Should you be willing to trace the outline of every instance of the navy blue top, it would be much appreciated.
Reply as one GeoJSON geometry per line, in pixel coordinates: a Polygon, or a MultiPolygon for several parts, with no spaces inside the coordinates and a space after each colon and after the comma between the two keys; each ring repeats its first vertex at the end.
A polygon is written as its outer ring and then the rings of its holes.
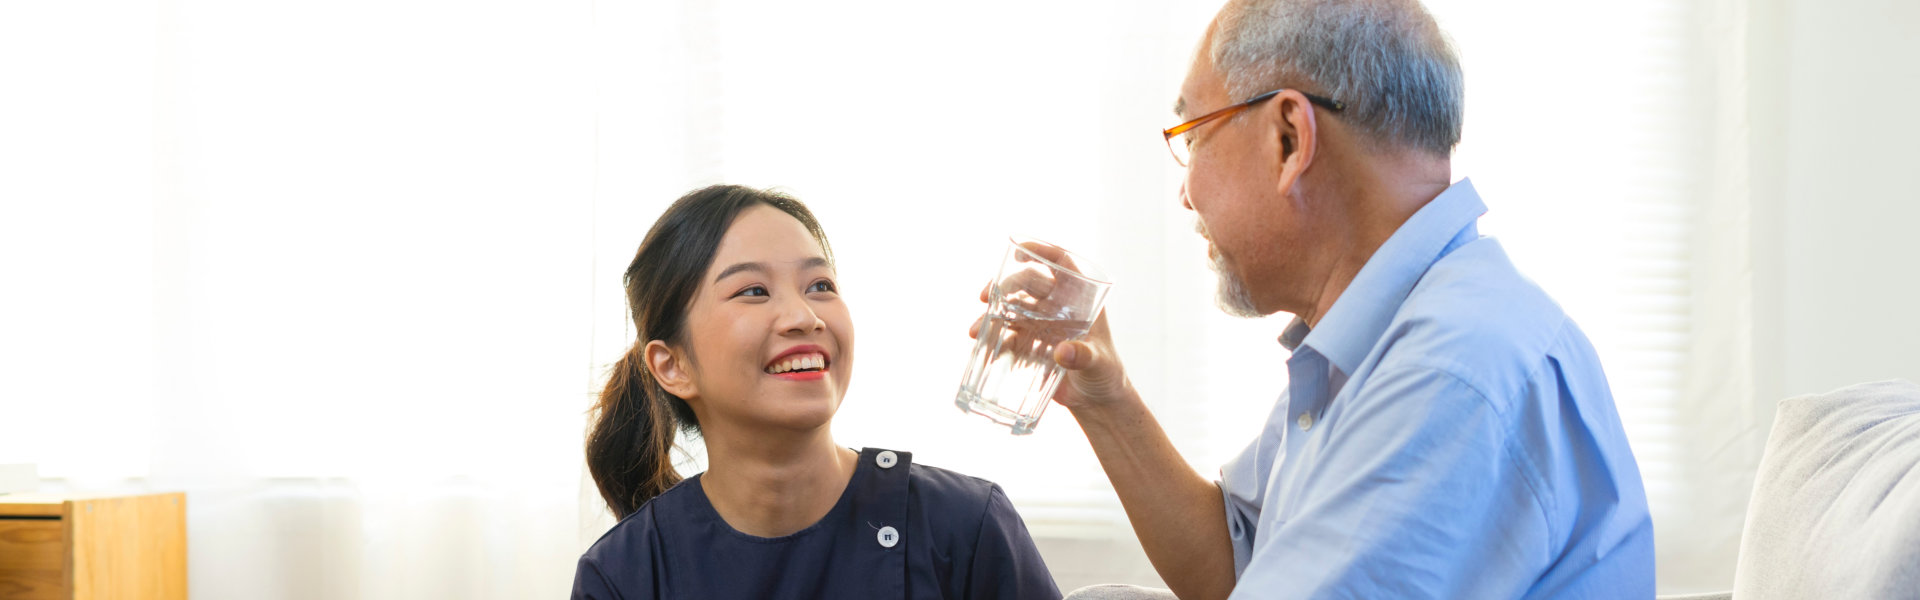
{"type": "Polygon", "coordinates": [[[709,502],[697,474],[650,501],[615,525],[579,559],[572,594],[573,599],[817,599],[1057,599],[1062,597],[1024,525],[999,487],[991,482],[938,468],[911,464],[911,453],[864,449],[852,479],[832,510],[814,525],[784,537],[764,538],[739,532],[726,523],[709,502]]]}

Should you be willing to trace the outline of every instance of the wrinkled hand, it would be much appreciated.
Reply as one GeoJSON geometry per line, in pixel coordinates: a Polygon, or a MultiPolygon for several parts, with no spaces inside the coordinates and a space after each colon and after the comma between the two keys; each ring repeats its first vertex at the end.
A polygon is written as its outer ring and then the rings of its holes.
{"type": "MultiPolygon", "coordinates": [[[[1052,359],[1064,369],[1063,379],[1053,395],[1054,401],[1076,412],[1085,408],[1098,408],[1118,402],[1134,393],[1114,345],[1104,308],[1084,336],[1077,340],[1061,343],[1054,350],[1052,359]]],[[[1046,277],[1016,276],[1000,282],[1002,293],[1006,294],[1008,290],[1020,290],[1012,295],[1043,303],[1055,291],[1054,286],[1058,278],[1046,277]]],[[[1034,253],[1059,265],[1075,268],[1069,256],[1057,248],[1042,244],[1028,243],[1022,245],[1034,253]]],[[[969,331],[969,336],[977,339],[986,320],[984,316],[973,324],[969,331]]],[[[982,288],[980,296],[982,302],[989,302],[993,284],[982,288]]]]}

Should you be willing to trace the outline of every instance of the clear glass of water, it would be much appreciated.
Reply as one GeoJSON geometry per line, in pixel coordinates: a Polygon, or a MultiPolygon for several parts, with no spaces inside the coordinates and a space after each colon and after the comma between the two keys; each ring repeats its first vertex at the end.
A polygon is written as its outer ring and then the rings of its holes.
{"type": "Polygon", "coordinates": [[[956,404],[962,411],[981,415],[1010,428],[1014,435],[1030,434],[1045,411],[1063,373],[1051,355],[1058,344],[1083,337],[1097,317],[1111,284],[1105,274],[1084,258],[1037,239],[1013,235],[998,274],[987,287],[988,308],[958,391],[956,404]]]}

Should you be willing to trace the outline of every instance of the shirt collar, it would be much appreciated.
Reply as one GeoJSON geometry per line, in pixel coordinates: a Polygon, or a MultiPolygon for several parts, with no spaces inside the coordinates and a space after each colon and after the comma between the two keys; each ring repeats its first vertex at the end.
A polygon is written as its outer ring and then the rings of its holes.
{"type": "Polygon", "coordinates": [[[1296,351],[1311,330],[1303,320],[1295,316],[1279,337],[1279,343],[1290,352],[1296,351]]]}
{"type": "Polygon", "coordinates": [[[1409,218],[1368,260],[1316,326],[1310,329],[1297,317],[1281,337],[1281,343],[1291,351],[1303,344],[1323,355],[1343,373],[1353,373],[1384,332],[1414,286],[1432,264],[1456,248],[1479,237],[1474,223],[1487,210],[1468,179],[1463,179],[1448,188],[1409,218]]]}

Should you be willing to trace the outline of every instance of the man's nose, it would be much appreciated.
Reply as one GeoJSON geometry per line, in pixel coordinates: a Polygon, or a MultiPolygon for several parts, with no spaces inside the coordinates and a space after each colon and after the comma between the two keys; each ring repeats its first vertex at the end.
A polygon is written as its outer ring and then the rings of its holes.
{"type": "Polygon", "coordinates": [[[1179,193],[1180,202],[1182,207],[1188,210],[1193,210],[1188,193],[1188,187],[1186,182],[1183,178],[1180,188],[1179,193]]]}

